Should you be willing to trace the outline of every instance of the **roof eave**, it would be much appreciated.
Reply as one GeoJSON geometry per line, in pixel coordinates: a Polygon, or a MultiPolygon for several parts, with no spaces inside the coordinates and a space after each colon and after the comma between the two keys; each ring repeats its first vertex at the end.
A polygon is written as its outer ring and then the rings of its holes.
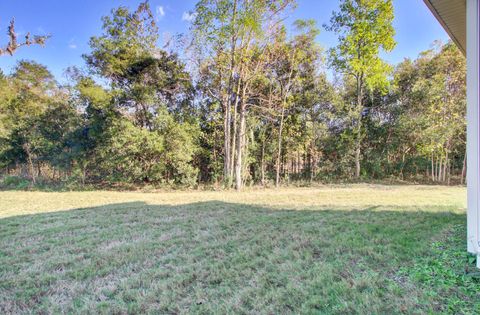
{"type": "Polygon", "coordinates": [[[439,22],[445,30],[452,40],[462,52],[465,56],[466,54],[466,47],[464,47],[452,31],[445,22],[438,12],[435,7],[430,1],[431,0],[424,0],[424,2],[430,10],[435,17],[439,22]]]}

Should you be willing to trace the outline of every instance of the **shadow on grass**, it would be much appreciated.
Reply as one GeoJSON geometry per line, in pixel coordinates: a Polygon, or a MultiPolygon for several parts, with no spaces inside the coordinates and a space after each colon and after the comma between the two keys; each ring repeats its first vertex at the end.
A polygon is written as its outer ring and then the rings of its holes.
{"type": "Polygon", "coordinates": [[[0,313],[44,312],[163,313],[385,313],[436,311],[445,309],[425,290],[398,273],[399,269],[415,265],[418,258],[433,255],[431,243],[443,239],[452,229],[465,225],[465,215],[444,211],[383,211],[375,205],[366,209],[308,211],[272,209],[258,206],[211,201],[174,206],[131,202],[90,208],[5,218],[0,220],[0,313]]]}

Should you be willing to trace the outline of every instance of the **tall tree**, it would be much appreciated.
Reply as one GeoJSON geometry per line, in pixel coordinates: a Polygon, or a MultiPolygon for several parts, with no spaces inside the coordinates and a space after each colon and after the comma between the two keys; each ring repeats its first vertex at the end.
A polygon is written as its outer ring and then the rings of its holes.
{"type": "Polygon", "coordinates": [[[342,0],[339,12],[333,12],[330,24],[325,26],[327,30],[337,33],[339,37],[339,44],[330,50],[330,64],[338,71],[355,79],[355,85],[356,101],[352,109],[352,126],[354,139],[355,163],[355,176],[360,178],[361,170],[361,158],[362,142],[364,137],[363,132],[362,120],[364,112],[364,99],[367,92],[376,89],[386,89],[389,83],[387,75],[391,72],[392,68],[380,58],[380,51],[390,52],[395,47],[396,43],[394,39],[395,32],[392,24],[394,17],[392,0],[342,0]]]}
{"type": "Polygon", "coordinates": [[[220,103],[223,115],[224,143],[224,178],[229,188],[233,177],[235,177],[235,187],[240,190],[242,186],[242,172],[244,165],[242,159],[245,147],[245,134],[251,83],[260,69],[259,62],[272,29],[277,29],[282,13],[295,4],[293,0],[272,1],[262,0],[202,0],[197,4],[196,9],[197,16],[193,26],[197,44],[202,47],[201,51],[216,77],[216,88],[207,90],[211,96],[220,103]]]}
{"type": "Polygon", "coordinates": [[[103,18],[103,34],[90,39],[91,52],[84,57],[91,72],[107,80],[110,85],[110,99],[106,107],[100,103],[102,109],[108,109],[107,113],[114,113],[109,119],[104,121],[107,125],[101,129],[105,138],[97,151],[104,163],[100,173],[106,174],[110,172],[111,178],[123,181],[146,182],[175,182],[189,185],[196,182],[197,172],[192,165],[193,156],[196,152],[198,132],[196,127],[197,123],[193,106],[194,91],[190,75],[176,54],[167,52],[157,47],[158,37],[158,28],[148,2],[142,2],[135,11],[131,12],[128,8],[122,7],[112,10],[112,14],[103,18]],[[139,153],[144,146],[144,156],[139,153]]]}
{"type": "Polygon", "coordinates": [[[29,61],[20,61],[17,65],[11,78],[13,86],[14,97],[10,98],[4,109],[5,117],[4,122],[10,130],[10,141],[14,144],[11,149],[16,150],[17,154],[16,159],[24,159],[27,163],[29,176],[34,184],[36,181],[36,174],[34,164],[40,153],[42,142],[42,138],[39,131],[42,121],[42,117],[49,108],[57,92],[57,86],[53,76],[46,67],[35,62],[29,61]]]}
{"type": "Polygon", "coordinates": [[[317,64],[319,57],[319,48],[315,42],[316,37],[319,33],[314,20],[296,20],[295,25],[300,34],[297,35],[279,51],[280,55],[277,56],[277,61],[283,59],[283,64],[278,68],[277,77],[278,83],[280,88],[278,92],[280,96],[280,114],[278,134],[275,185],[278,188],[280,184],[280,177],[282,150],[282,144],[285,116],[288,109],[294,100],[291,94],[294,90],[302,81],[302,70],[306,70],[310,63],[317,64]]]}
{"type": "Polygon", "coordinates": [[[223,147],[224,165],[224,181],[227,186],[231,185],[233,174],[233,159],[234,149],[232,143],[235,139],[232,136],[232,102],[237,102],[237,97],[233,100],[235,80],[235,71],[238,71],[237,67],[237,63],[239,52],[244,45],[245,37],[245,32],[242,26],[242,9],[239,5],[240,0],[217,1],[215,0],[202,0],[197,3],[196,8],[197,15],[193,24],[194,35],[201,54],[206,56],[206,60],[202,65],[203,70],[208,68],[209,73],[216,77],[213,80],[215,87],[203,85],[209,95],[219,102],[223,113],[223,121],[224,143],[223,147]]]}
{"type": "Polygon", "coordinates": [[[112,16],[103,17],[103,35],[91,37],[90,44],[92,51],[84,56],[88,66],[94,73],[108,79],[116,94],[116,103],[120,108],[133,110],[135,122],[140,126],[151,129],[159,106],[165,106],[174,111],[188,106],[193,93],[190,76],[184,69],[184,65],[179,60],[177,54],[170,54],[158,48],[157,44],[159,36],[156,22],[148,2],[142,2],[134,12],[130,12],[128,8],[120,7],[112,11],[112,16]]]}
{"type": "Polygon", "coordinates": [[[432,180],[444,182],[449,181],[451,172],[451,159],[459,142],[464,141],[466,124],[465,119],[466,97],[466,67],[465,58],[453,43],[440,47],[439,52],[430,52],[425,63],[420,64],[419,77],[416,81],[413,90],[419,106],[424,110],[421,119],[423,124],[418,145],[422,153],[431,158],[431,168],[432,180]]]}

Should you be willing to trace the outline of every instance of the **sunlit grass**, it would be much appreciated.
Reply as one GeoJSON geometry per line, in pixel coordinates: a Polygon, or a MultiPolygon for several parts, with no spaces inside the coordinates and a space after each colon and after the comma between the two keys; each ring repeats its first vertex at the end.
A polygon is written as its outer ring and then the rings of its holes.
{"type": "Polygon", "coordinates": [[[165,193],[97,192],[48,193],[36,192],[0,192],[0,280],[0,313],[158,313],[162,314],[191,313],[210,314],[243,313],[281,314],[288,313],[374,313],[378,314],[442,312],[473,313],[478,312],[479,298],[477,284],[461,276],[464,267],[465,189],[460,187],[394,186],[356,185],[352,186],[270,190],[253,190],[240,193],[230,192],[171,192],[165,193]],[[432,262],[448,260],[439,270],[432,262]],[[448,252],[438,253],[442,243],[448,247],[448,252]]]}
{"type": "Polygon", "coordinates": [[[123,192],[105,191],[83,192],[24,192],[12,191],[0,192],[0,217],[5,217],[24,214],[31,214],[98,206],[125,202],[140,201],[150,205],[177,205],[209,201],[217,201],[302,210],[308,209],[312,210],[331,209],[360,210],[373,207],[379,207],[383,209],[426,210],[433,207],[432,211],[447,209],[451,211],[463,211],[466,206],[466,190],[462,187],[428,186],[406,186],[364,185],[347,185],[343,186],[326,186],[314,188],[287,188],[275,190],[252,189],[239,193],[232,191],[203,191],[146,193],[138,192],[123,192]]]}

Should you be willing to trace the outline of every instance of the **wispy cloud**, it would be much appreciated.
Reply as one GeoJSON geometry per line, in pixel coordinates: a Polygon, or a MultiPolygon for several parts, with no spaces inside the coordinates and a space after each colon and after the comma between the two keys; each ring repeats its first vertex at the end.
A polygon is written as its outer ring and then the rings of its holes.
{"type": "Polygon", "coordinates": [[[194,20],[197,15],[197,13],[195,12],[183,12],[182,19],[182,21],[186,21],[190,22],[194,20]]]}
{"type": "Polygon", "coordinates": [[[71,39],[68,44],[68,48],[71,49],[77,49],[77,44],[76,44],[74,39],[71,39]]]}
{"type": "Polygon", "coordinates": [[[165,16],[165,11],[163,6],[157,6],[156,8],[157,20],[159,20],[163,17],[165,16]]]}

